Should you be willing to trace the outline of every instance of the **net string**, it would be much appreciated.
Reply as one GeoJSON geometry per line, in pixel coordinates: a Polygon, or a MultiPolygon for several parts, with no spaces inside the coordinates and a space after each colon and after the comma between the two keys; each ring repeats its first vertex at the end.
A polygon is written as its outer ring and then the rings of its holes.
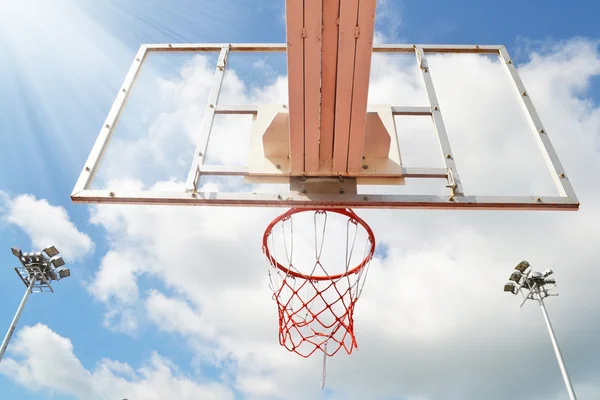
{"type": "MultiPolygon", "coordinates": [[[[316,260],[312,270],[309,275],[313,276],[318,265],[328,277],[329,275],[322,265],[320,261],[322,253],[326,235],[327,221],[328,216],[326,212],[322,211],[316,211],[313,215],[314,238],[315,244],[315,258],[316,260]],[[320,214],[324,214],[323,229],[322,227],[321,242],[319,247],[318,240],[318,232],[317,219],[320,214]]],[[[312,316],[312,308],[315,302],[310,302],[310,305],[307,305],[306,310],[305,316],[304,318],[306,322],[309,312],[312,316]]],[[[319,280],[313,283],[317,292],[319,291],[319,280]]],[[[305,285],[305,293],[309,292],[309,285],[305,285]]]]}
{"type": "MultiPolygon", "coordinates": [[[[283,235],[283,250],[285,254],[277,254],[278,249],[275,245],[275,229],[265,234],[265,244],[270,250],[267,259],[269,267],[269,286],[273,292],[273,297],[279,305],[280,331],[280,344],[306,358],[319,348],[324,353],[323,368],[326,364],[325,356],[332,356],[343,346],[348,354],[357,347],[353,332],[353,306],[362,292],[372,257],[368,255],[373,245],[371,236],[367,237],[363,254],[364,266],[355,272],[348,274],[356,248],[359,228],[357,219],[347,215],[346,227],[344,267],[345,274],[334,279],[323,280],[309,279],[318,271],[322,271],[325,277],[332,277],[321,261],[327,233],[328,215],[326,210],[315,210],[313,217],[314,250],[315,260],[307,279],[295,277],[290,272],[301,273],[294,265],[294,238],[293,215],[289,215],[279,221],[282,226],[278,231],[283,235]],[[315,347],[311,352],[301,354],[300,346],[307,343],[315,347]],[[280,269],[277,265],[278,256],[284,257],[289,268],[280,269]],[[321,320],[323,313],[330,313],[334,320],[330,325],[321,320]],[[339,300],[342,308],[341,315],[332,309],[339,300]],[[300,344],[294,343],[293,334],[301,338],[300,344]],[[327,294],[337,297],[334,301],[327,298],[327,294]],[[324,303],[317,310],[313,309],[319,303],[324,303]],[[332,340],[336,342],[336,347],[329,346],[332,340]],[[327,333],[321,332],[323,327],[327,333]],[[349,339],[351,343],[345,343],[349,339]]],[[[325,369],[322,376],[324,383],[325,369]]]]}
{"type": "MultiPolygon", "coordinates": [[[[319,249],[315,251],[317,259],[309,275],[313,275],[318,265],[328,277],[330,275],[320,261],[320,257],[324,243],[324,238],[326,231],[326,226],[324,223],[323,230],[323,236],[319,245],[318,235],[315,235],[315,246],[319,249]]],[[[349,239],[351,233],[347,229],[347,234],[345,272],[349,270],[351,260],[356,242],[357,230],[355,229],[351,242],[349,239]],[[351,246],[348,245],[352,242],[351,246]]],[[[286,260],[290,265],[290,271],[300,272],[293,264],[293,239],[289,241],[290,245],[288,245],[287,235],[284,239],[284,246],[286,253],[286,260]]],[[[364,279],[358,279],[352,284],[349,278],[355,274],[345,276],[350,287],[356,289],[352,295],[356,295],[361,292],[364,284],[364,279]]],[[[272,268],[277,258],[276,252],[277,247],[274,244],[273,235],[270,235],[272,252],[271,258],[268,263],[269,267],[269,274],[272,275],[272,268]]],[[[368,270],[367,266],[371,263],[369,262],[355,275],[362,276],[368,270]]],[[[364,259],[366,257],[371,243],[368,239],[365,243],[364,259]]],[[[290,220],[290,234],[293,237],[293,218],[285,218],[290,220]]],[[[282,278],[293,280],[297,279],[288,273],[282,278]]],[[[356,228],[356,221],[349,220],[347,223],[348,227],[351,223],[356,228]]],[[[274,282],[271,281],[270,289],[277,290],[274,282]]],[[[282,223],[282,230],[285,234],[284,228],[282,223]]],[[[313,282],[318,285],[318,280],[313,282]]],[[[314,230],[317,231],[317,225],[314,230]]],[[[294,289],[295,285],[291,288],[294,289]]],[[[279,272],[278,268],[276,271],[279,272]]]]}

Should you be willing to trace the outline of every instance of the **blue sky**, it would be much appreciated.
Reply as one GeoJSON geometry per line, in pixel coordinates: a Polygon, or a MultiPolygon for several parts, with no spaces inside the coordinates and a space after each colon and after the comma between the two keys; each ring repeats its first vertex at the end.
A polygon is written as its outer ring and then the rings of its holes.
{"type": "MultiPolygon", "coordinates": [[[[141,319],[138,331],[132,336],[107,329],[103,324],[107,306],[90,295],[86,288],[93,279],[114,238],[100,224],[90,223],[90,211],[86,206],[72,204],[69,195],[139,45],[145,43],[192,42],[285,42],[284,1],[254,0],[191,1],[124,0],[49,0],[42,5],[32,0],[3,0],[0,16],[0,190],[9,200],[28,193],[66,210],[72,223],[91,238],[95,246],[76,260],[65,258],[72,272],[72,278],[56,283],[56,294],[32,294],[18,328],[42,323],[59,335],[69,338],[84,368],[91,370],[103,359],[119,360],[136,368],[156,352],[178,365],[184,375],[217,378],[223,371],[199,360],[188,347],[180,346],[181,336],[157,329],[150,321],[141,319]]],[[[596,16],[600,13],[600,3],[596,1],[577,1],[577,8],[560,1],[387,1],[380,1],[377,29],[390,42],[413,43],[504,44],[520,62],[526,62],[532,50],[543,54],[557,43],[580,37],[594,42],[600,39],[596,16]]],[[[16,261],[10,253],[11,245],[31,250],[32,240],[19,226],[2,219],[0,225],[0,330],[8,326],[24,290],[12,268],[16,261]]],[[[48,392],[34,392],[0,374],[0,392],[5,399],[68,399],[74,397],[48,392]]],[[[163,280],[149,274],[138,276],[137,285],[141,294],[155,288],[167,294],[177,292],[163,280]]],[[[596,73],[581,96],[588,98],[596,107],[600,98],[600,84],[596,73]]],[[[0,198],[0,217],[10,202],[0,198]]],[[[133,304],[134,312],[143,312],[143,304],[133,304]]],[[[394,251],[385,245],[385,258],[394,251]]]]}

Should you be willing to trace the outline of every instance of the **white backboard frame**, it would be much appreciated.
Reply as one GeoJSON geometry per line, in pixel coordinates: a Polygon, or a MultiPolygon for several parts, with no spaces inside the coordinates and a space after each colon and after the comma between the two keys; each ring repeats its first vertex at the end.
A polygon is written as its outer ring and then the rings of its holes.
{"type": "Polygon", "coordinates": [[[373,46],[373,53],[411,53],[415,55],[423,77],[429,101],[421,107],[390,106],[394,115],[430,116],[434,122],[444,161],[445,168],[402,168],[402,178],[442,178],[448,181],[448,195],[368,194],[337,193],[333,194],[307,194],[295,191],[280,193],[228,192],[199,192],[197,184],[201,175],[239,176],[250,176],[247,168],[220,166],[216,167],[203,164],[215,114],[257,114],[258,105],[217,106],[228,55],[232,52],[286,52],[286,44],[147,44],[141,46],[98,136],[71,195],[72,202],[79,203],[142,204],[204,206],[255,206],[341,208],[360,208],[477,209],[578,210],[579,203],[572,186],[530,98],[505,47],[500,45],[428,45],[390,44],[373,46]],[[546,162],[547,167],[554,180],[559,196],[481,196],[465,194],[445,128],[426,57],[429,53],[465,53],[497,55],[510,76],[533,135],[546,162]],[[186,191],[101,190],[91,189],[92,182],[144,60],[150,52],[220,52],[214,78],[186,186],[186,191]]]}

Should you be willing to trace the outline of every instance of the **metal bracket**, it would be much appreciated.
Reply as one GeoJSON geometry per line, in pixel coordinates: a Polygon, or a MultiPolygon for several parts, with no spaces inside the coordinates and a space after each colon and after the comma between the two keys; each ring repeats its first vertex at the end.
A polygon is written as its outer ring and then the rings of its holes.
{"type": "Polygon", "coordinates": [[[313,178],[303,176],[299,177],[290,177],[290,192],[296,192],[299,194],[309,195],[326,194],[338,194],[357,195],[357,182],[356,178],[345,177],[341,180],[339,176],[334,176],[326,178],[317,177],[313,178]]]}
{"type": "Polygon", "coordinates": [[[451,168],[447,168],[447,178],[448,182],[445,186],[450,189],[451,193],[450,198],[454,198],[457,195],[461,195],[464,193],[460,193],[456,191],[458,185],[455,180],[453,171],[451,168]]]}

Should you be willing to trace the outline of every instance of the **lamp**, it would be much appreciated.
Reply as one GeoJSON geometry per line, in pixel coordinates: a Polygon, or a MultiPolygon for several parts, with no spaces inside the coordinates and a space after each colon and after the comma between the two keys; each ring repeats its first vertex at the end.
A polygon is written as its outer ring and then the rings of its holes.
{"type": "Polygon", "coordinates": [[[518,272],[524,273],[530,266],[529,262],[525,261],[521,261],[515,268],[515,270],[520,271],[518,272]]]}
{"type": "Polygon", "coordinates": [[[46,247],[43,251],[49,256],[47,257],[53,257],[60,253],[59,252],[54,245],[46,247]]]}

